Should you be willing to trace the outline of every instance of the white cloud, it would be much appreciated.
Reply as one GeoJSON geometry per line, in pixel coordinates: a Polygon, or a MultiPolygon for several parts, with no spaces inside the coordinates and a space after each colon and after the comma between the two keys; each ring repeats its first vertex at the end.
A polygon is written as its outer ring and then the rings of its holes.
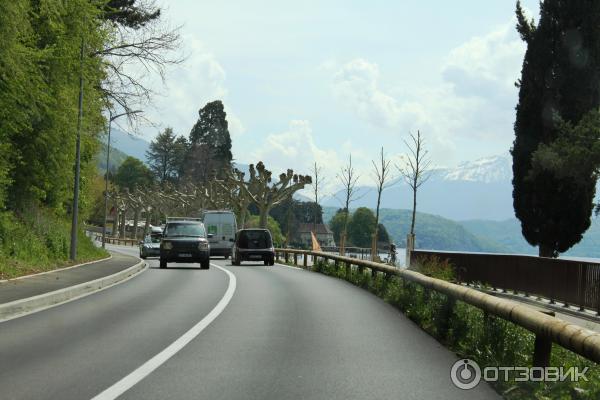
{"type": "MultiPolygon", "coordinates": [[[[315,142],[312,128],[310,122],[306,120],[292,120],[285,131],[268,135],[263,142],[256,146],[256,150],[249,154],[249,158],[241,161],[252,163],[263,161],[268,169],[277,174],[285,171],[289,168],[293,169],[295,173],[306,175],[312,175],[311,171],[315,162],[330,174],[337,172],[346,160],[339,156],[340,149],[325,149],[318,146],[315,142]]],[[[337,184],[334,176],[326,176],[324,191],[330,193],[337,184]]]]}
{"type": "Polygon", "coordinates": [[[378,65],[361,58],[349,62],[341,67],[333,76],[333,91],[335,98],[361,118],[377,126],[390,127],[396,127],[408,121],[413,121],[417,123],[424,117],[424,113],[419,104],[410,102],[401,103],[379,87],[379,70],[378,65]]]}
{"type": "Polygon", "coordinates": [[[483,150],[486,141],[493,141],[495,146],[510,146],[515,107],[518,92],[513,83],[518,79],[525,47],[514,30],[515,20],[511,19],[508,23],[482,36],[474,37],[450,51],[441,68],[441,84],[409,90],[399,99],[383,89],[380,83],[380,72],[377,64],[362,58],[354,59],[339,67],[333,75],[332,89],[335,99],[358,117],[384,132],[393,133],[421,130],[429,144],[432,157],[438,165],[451,164],[465,156],[461,147],[470,142],[473,153],[483,150]]]}
{"type": "MultiPolygon", "coordinates": [[[[182,39],[185,46],[184,52],[188,56],[183,63],[172,68],[167,72],[166,83],[161,94],[156,97],[154,104],[154,110],[150,112],[150,118],[162,128],[172,126],[177,134],[188,135],[190,130],[197,119],[199,109],[209,102],[215,100],[223,100],[231,135],[235,137],[241,135],[244,131],[244,125],[227,104],[226,72],[217,59],[202,42],[192,36],[186,36],[182,39]]],[[[147,132],[147,136],[153,137],[157,133],[155,128],[147,132]]],[[[157,81],[154,86],[159,88],[160,84],[157,81]]]]}
{"type": "Polygon", "coordinates": [[[502,100],[513,99],[515,91],[514,83],[519,72],[526,46],[516,35],[514,27],[515,23],[514,19],[505,25],[483,36],[475,37],[451,51],[442,70],[442,75],[445,80],[452,84],[458,96],[471,97],[469,96],[480,97],[490,100],[502,100]]]}

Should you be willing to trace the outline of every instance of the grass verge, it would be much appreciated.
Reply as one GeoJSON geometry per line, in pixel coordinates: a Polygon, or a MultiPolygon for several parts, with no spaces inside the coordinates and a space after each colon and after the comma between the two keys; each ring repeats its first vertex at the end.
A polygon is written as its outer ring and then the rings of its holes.
{"type": "Polygon", "coordinates": [[[30,274],[47,271],[71,265],[103,258],[109,256],[105,250],[95,247],[91,240],[80,229],[78,236],[77,261],[73,262],[69,260],[70,236],[71,222],[46,210],[37,210],[18,215],[8,211],[0,212],[0,279],[8,279],[30,274]]]}

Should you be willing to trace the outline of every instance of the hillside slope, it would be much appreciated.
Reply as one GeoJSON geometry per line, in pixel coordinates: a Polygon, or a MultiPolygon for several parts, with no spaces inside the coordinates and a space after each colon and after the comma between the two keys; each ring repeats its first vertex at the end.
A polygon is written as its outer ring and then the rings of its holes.
{"type": "MultiPolygon", "coordinates": [[[[504,221],[475,220],[463,221],[460,222],[468,231],[483,240],[497,243],[504,248],[506,253],[531,254],[538,254],[538,248],[529,245],[522,236],[520,222],[515,218],[504,221]]],[[[600,221],[597,217],[592,217],[591,226],[584,235],[582,241],[565,253],[564,256],[588,257],[592,257],[596,258],[600,257],[600,221]]]]}
{"type": "MultiPolygon", "coordinates": [[[[423,213],[417,213],[416,230],[416,247],[424,249],[450,250],[457,251],[498,252],[505,251],[502,247],[495,243],[478,237],[465,229],[462,225],[454,221],[439,216],[423,213]]],[[[406,236],[410,230],[411,210],[380,209],[380,221],[386,228],[390,236],[399,247],[404,247],[406,243],[406,236]]],[[[328,222],[338,210],[334,207],[324,207],[324,220],[328,222]]]]}

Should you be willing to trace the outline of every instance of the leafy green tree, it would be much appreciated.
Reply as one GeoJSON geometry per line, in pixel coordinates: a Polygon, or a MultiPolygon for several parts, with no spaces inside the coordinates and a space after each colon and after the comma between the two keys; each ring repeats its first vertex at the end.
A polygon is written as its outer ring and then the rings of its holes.
{"type": "MultiPolygon", "coordinates": [[[[284,236],[279,225],[276,220],[269,216],[267,221],[267,225],[266,227],[271,233],[275,248],[276,247],[281,247],[285,240],[284,236]]],[[[252,215],[247,219],[245,224],[247,228],[260,228],[261,226],[260,217],[257,215],[252,215]]]]}
{"type": "Polygon", "coordinates": [[[596,177],[595,168],[579,168],[564,160],[579,152],[580,141],[564,140],[574,132],[584,130],[587,134],[594,135],[589,129],[590,120],[584,120],[585,116],[600,105],[600,2],[582,1],[545,0],[540,7],[540,19],[537,25],[526,19],[519,1],[517,5],[518,32],[527,45],[519,88],[519,100],[515,125],[515,138],[512,150],[513,162],[513,196],[515,212],[520,221],[524,237],[531,245],[539,246],[539,256],[554,257],[579,242],[589,226],[595,193],[596,177]],[[567,167],[576,167],[577,177],[551,165],[561,164],[567,167]],[[581,121],[586,127],[577,128],[581,121]]]}
{"type": "Polygon", "coordinates": [[[110,0],[103,5],[105,19],[129,28],[138,29],[150,22],[159,18],[160,16],[160,9],[152,7],[148,4],[135,0],[110,0]]]}
{"type": "Polygon", "coordinates": [[[379,243],[388,243],[390,242],[390,238],[387,230],[384,225],[380,223],[378,226],[377,235],[378,235],[378,239],[377,239],[379,243]]]}
{"type": "Polygon", "coordinates": [[[339,244],[340,238],[347,220],[351,219],[350,217],[345,209],[338,209],[336,213],[330,221],[329,224],[330,228],[333,233],[335,242],[339,244]]]}
{"type": "Polygon", "coordinates": [[[108,27],[104,26],[98,18],[99,11],[95,5],[83,0],[54,3],[50,6],[49,1],[29,2],[20,0],[15,2],[3,2],[2,18],[9,18],[14,21],[1,24],[7,36],[3,36],[2,54],[0,102],[3,114],[3,144],[11,150],[5,157],[9,157],[10,173],[6,176],[11,183],[8,208],[16,209],[38,203],[51,207],[60,212],[70,208],[72,190],[79,87],[78,77],[82,75],[85,88],[82,133],[82,189],[84,193],[95,169],[90,164],[97,149],[98,134],[103,124],[100,87],[104,76],[104,65],[99,58],[85,58],[82,65],[80,58],[82,42],[86,54],[101,48],[108,38],[108,27]],[[19,24],[19,28],[13,27],[15,22],[19,24]]]}
{"type": "Polygon", "coordinates": [[[317,219],[316,223],[320,224],[323,223],[322,214],[322,207],[314,202],[304,202],[289,198],[277,206],[276,206],[270,211],[270,215],[278,222],[281,228],[284,233],[292,232],[298,228],[299,224],[304,223],[315,223],[315,216],[317,219]]]}
{"type": "Polygon", "coordinates": [[[195,151],[192,156],[203,164],[205,170],[215,170],[218,176],[223,176],[225,171],[230,169],[232,159],[231,146],[232,144],[229,131],[223,104],[220,100],[216,100],[207,104],[199,110],[199,118],[190,133],[189,140],[192,147],[195,151]]]}
{"type": "Polygon", "coordinates": [[[142,188],[152,184],[152,173],[144,163],[137,158],[129,156],[120,166],[115,176],[115,183],[122,189],[127,189],[132,192],[137,187],[142,188]]]}
{"type": "Polygon", "coordinates": [[[376,219],[375,215],[371,209],[364,207],[360,207],[353,213],[348,226],[348,234],[350,241],[354,246],[366,248],[371,246],[371,240],[372,240],[376,225],[376,219]]]}
{"type": "Polygon", "coordinates": [[[149,149],[146,154],[150,169],[160,184],[175,181],[179,176],[182,166],[181,160],[184,158],[187,148],[187,140],[183,137],[176,137],[173,132],[172,128],[166,128],[163,132],[159,133],[155,139],[150,144],[149,149]]]}

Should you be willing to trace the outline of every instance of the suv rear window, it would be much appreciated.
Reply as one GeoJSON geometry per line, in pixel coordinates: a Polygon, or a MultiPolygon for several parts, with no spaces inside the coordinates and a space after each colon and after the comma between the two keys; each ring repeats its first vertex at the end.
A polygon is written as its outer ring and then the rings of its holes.
{"type": "Polygon", "coordinates": [[[238,239],[238,247],[246,249],[261,249],[270,248],[272,245],[271,235],[268,231],[256,230],[250,230],[248,231],[240,231],[238,239]]]}
{"type": "Polygon", "coordinates": [[[205,237],[205,230],[203,224],[189,223],[168,223],[166,227],[164,236],[169,237],[186,236],[190,236],[205,237]]]}

